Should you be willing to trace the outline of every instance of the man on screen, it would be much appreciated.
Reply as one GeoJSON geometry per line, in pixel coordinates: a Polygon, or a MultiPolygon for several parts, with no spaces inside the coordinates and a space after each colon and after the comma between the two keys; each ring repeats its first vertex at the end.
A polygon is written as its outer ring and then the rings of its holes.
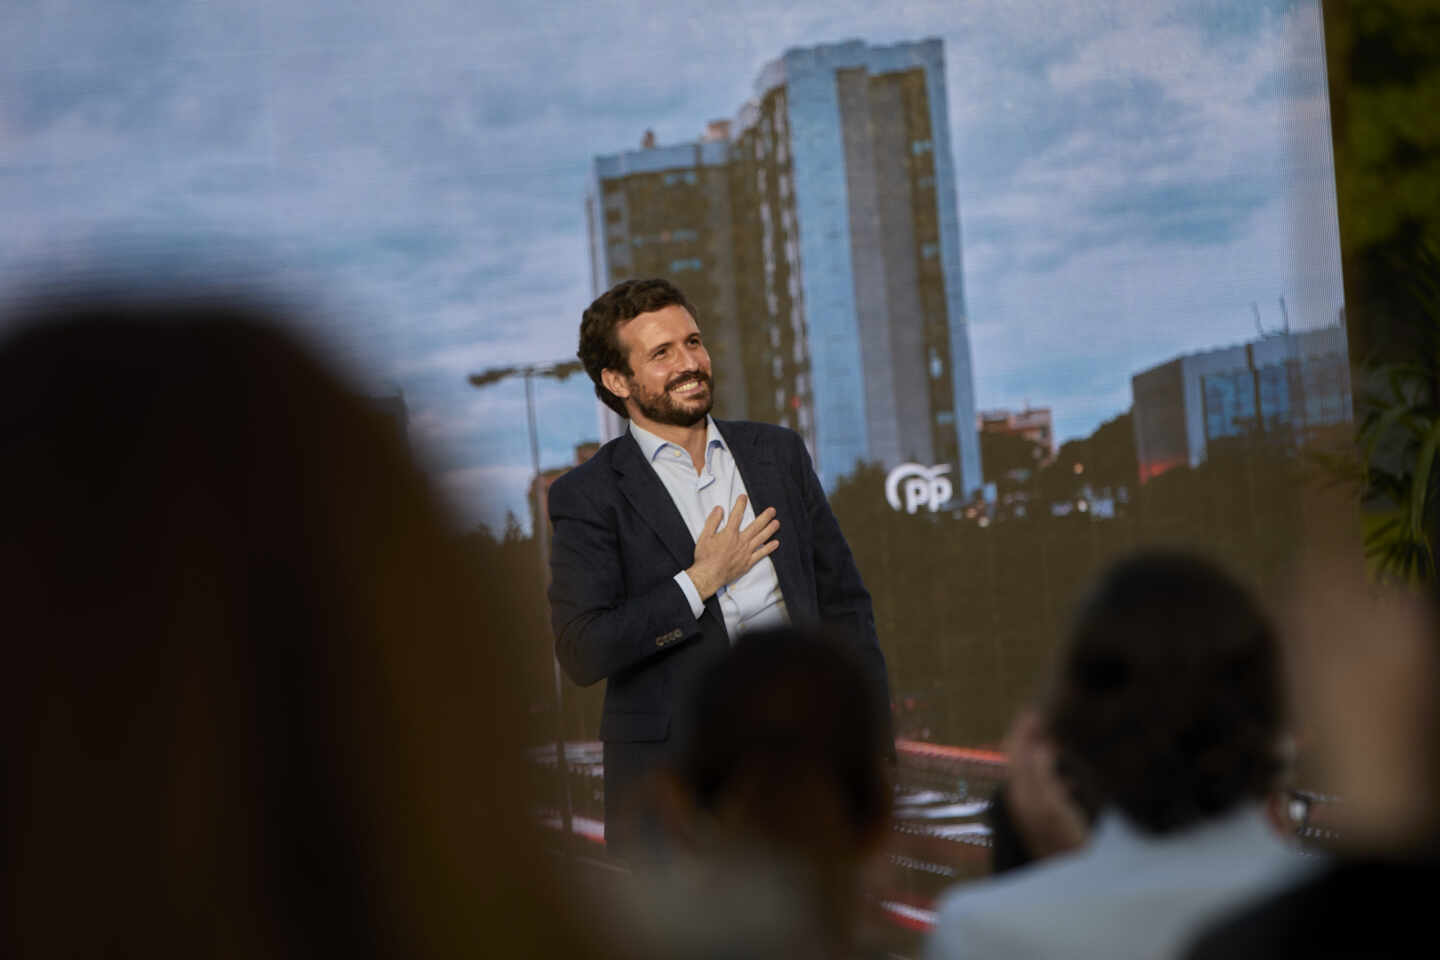
{"type": "MultiPolygon", "coordinates": [[[[604,745],[606,836],[610,853],[634,859],[656,853],[658,814],[649,786],[653,775],[671,762],[689,735],[684,707],[697,677],[743,632],[785,625],[820,626],[854,647],[868,674],[871,695],[888,716],[888,682],[869,597],[799,435],[774,425],[712,419],[711,363],[686,295],[663,279],[621,282],[594,301],[583,314],[578,353],[601,400],[630,423],[628,431],[552,484],[548,508],[553,526],[550,601],[558,661],[581,686],[607,680],[601,728],[604,745]]],[[[888,741],[874,746],[888,755],[894,748],[888,741]]]]}

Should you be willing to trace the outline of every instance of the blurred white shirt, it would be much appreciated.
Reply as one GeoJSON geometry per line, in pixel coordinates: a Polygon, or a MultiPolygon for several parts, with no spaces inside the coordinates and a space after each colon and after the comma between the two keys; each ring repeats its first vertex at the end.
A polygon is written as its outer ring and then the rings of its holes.
{"type": "Polygon", "coordinates": [[[1154,960],[1181,955],[1204,926],[1225,912],[1297,882],[1322,862],[1286,844],[1265,819],[1260,807],[1248,804],[1230,814],[1166,835],[1148,835],[1116,812],[1103,814],[1086,847],[954,890],[938,902],[936,923],[924,955],[929,960],[960,958],[1093,958],[1097,960],[1154,960]]]}

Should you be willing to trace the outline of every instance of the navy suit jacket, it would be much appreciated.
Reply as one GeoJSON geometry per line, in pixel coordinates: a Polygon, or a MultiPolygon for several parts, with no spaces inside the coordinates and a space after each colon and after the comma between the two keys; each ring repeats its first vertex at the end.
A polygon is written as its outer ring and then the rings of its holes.
{"type": "MultiPolygon", "coordinates": [[[[709,597],[698,620],[673,577],[693,564],[694,539],[663,484],[628,431],[552,484],[548,508],[553,528],[549,598],[558,660],[571,679],[584,686],[607,680],[600,734],[604,742],[607,839],[613,848],[627,829],[627,814],[648,818],[639,805],[627,811],[627,797],[640,780],[669,761],[686,737],[688,693],[708,666],[728,653],[730,644],[717,598],[709,597]]],[[[797,627],[815,627],[853,647],[869,676],[876,707],[889,717],[888,678],[876,635],[871,601],[800,437],[786,428],[744,421],[716,421],[731,451],[756,515],[772,505],[777,510],[779,547],[771,554],[791,622],[797,627]]]]}

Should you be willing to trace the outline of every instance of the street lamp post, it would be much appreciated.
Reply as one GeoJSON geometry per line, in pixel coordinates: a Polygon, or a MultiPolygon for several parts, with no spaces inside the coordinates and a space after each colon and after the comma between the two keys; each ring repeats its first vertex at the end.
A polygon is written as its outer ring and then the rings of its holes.
{"type": "MultiPolygon", "coordinates": [[[[496,367],[468,377],[470,384],[478,388],[516,376],[524,377],[528,433],[533,474],[537,485],[541,474],[534,396],[534,378],[543,377],[562,382],[582,368],[578,360],[496,367]]],[[[567,848],[573,839],[573,810],[565,745],[563,676],[558,659],[552,655],[556,725],[555,749],[558,774],[562,788],[562,830],[567,848]]],[[[538,503],[538,490],[534,513],[534,531],[543,585],[549,581],[549,529],[543,513],[543,504],[538,503]]]]}

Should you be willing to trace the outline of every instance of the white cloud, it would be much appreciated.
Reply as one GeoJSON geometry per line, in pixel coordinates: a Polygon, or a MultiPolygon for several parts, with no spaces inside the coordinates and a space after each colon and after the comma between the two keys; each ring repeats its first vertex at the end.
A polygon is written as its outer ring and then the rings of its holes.
{"type": "MultiPolygon", "coordinates": [[[[490,366],[570,357],[590,285],[581,201],[591,156],[632,146],[649,126],[666,142],[692,138],[709,118],[734,115],[760,67],[789,47],[859,37],[876,43],[938,35],[944,39],[980,406],[1014,404],[1049,391],[1061,430],[1087,431],[1123,404],[1134,368],[1219,340],[1243,339],[1253,327],[1248,305],[1285,295],[1297,318],[1332,314],[1340,296],[1326,110],[1317,5],[1300,2],[1279,16],[1251,15],[1251,0],[1198,4],[1181,0],[916,0],[883,6],[856,0],[783,4],[745,0],[718,16],[704,1],[599,0],[593,4],[351,1],[342,6],[301,0],[179,0],[164,7],[75,0],[0,5],[0,203],[10,244],[0,254],[0,286],[33,273],[37,249],[56,262],[112,233],[150,237],[220,235],[265,246],[265,266],[285,288],[319,290],[322,334],[365,378],[395,378],[411,400],[412,426],[453,487],[482,489],[477,463],[493,466],[497,499],[523,513],[523,486],[504,470],[529,472],[520,389],[473,390],[464,374],[490,366]],[[1139,200],[1171,184],[1185,187],[1183,214],[1146,212],[1139,200]],[[1186,225],[1210,232],[1211,243],[1185,242],[1186,225]]],[[[579,379],[540,391],[542,458],[555,463],[596,430],[588,383],[579,379]]]]}

